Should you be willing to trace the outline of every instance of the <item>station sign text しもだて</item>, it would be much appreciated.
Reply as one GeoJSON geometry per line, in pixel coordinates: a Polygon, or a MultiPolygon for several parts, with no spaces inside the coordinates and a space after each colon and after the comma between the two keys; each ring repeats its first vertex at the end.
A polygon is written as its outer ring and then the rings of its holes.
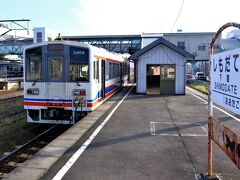
{"type": "Polygon", "coordinates": [[[212,101],[219,105],[224,107],[229,110],[237,114],[240,114],[240,77],[239,79],[240,71],[240,48],[212,55],[211,60],[211,94],[212,101]]]}

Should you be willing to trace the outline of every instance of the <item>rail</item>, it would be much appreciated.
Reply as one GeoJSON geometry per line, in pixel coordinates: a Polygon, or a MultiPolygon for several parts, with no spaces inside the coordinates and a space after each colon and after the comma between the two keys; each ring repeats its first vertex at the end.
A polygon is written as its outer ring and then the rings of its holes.
{"type": "Polygon", "coordinates": [[[48,129],[42,133],[38,135],[21,146],[13,151],[9,154],[0,159],[0,178],[4,176],[4,174],[6,174],[10,172],[16,167],[19,165],[13,166],[15,165],[9,165],[9,162],[15,162],[16,164],[21,163],[27,159],[29,158],[27,158],[19,163],[18,156],[23,153],[24,154],[30,149],[37,149],[32,151],[35,151],[33,152],[29,151],[28,154],[32,155],[41,149],[50,142],[54,139],[59,135],[63,133],[69,126],[65,126],[55,125],[53,126],[52,126],[48,129]],[[38,143],[40,147],[36,147],[38,143]],[[40,143],[44,141],[46,143],[40,143]]]}

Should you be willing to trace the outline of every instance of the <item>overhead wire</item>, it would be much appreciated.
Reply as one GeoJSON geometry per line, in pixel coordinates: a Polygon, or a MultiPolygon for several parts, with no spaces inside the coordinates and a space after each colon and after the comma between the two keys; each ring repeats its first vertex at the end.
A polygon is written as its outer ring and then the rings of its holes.
{"type": "Polygon", "coordinates": [[[182,3],[180,9],[176,18],[172,27],[171,32],[172,33],[174,28],[181,13],[183,8],[184,2],[184,0],[182,0],[182,3]]]}

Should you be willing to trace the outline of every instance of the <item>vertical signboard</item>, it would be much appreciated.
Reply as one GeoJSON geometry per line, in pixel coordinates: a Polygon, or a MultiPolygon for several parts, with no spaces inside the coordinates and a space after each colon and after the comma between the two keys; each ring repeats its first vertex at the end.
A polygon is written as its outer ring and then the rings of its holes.
{"type": "Polygon", "coordinates": [[[240,76],[239,78],[240,70],[240,48],[212,55],[211,60],[211,92],[211,97],[212,101],[221,106],[239,115],[240,115],[240,76]]]}

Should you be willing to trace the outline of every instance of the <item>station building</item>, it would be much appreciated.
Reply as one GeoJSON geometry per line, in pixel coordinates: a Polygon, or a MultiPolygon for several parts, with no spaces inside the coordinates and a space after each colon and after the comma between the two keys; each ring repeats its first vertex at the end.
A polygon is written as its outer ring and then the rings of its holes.
{"type": "Polygon", "coordinates": [[[135,63],[136,91],[137,93],[158,94],[171,94],[169,95],[178,94],[185,94],[186,72],[186,61],[195,57],[192,54],[177,46],[173,44],[161,37],[147,45],[140,50],[135,53],[130,57],[135,63]]]}

